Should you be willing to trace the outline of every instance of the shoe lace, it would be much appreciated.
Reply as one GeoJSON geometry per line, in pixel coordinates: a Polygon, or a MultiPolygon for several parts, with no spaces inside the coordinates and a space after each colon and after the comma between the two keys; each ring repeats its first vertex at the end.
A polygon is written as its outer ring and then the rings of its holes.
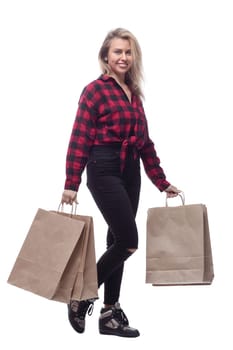
{"type": "Polygon", "coordinates": [[[91,316],[93,312],[94,307],[94,303],[92,301],[87,310],[88,315],[91,316]]]}
{"type": "Polygon", "coordinates": [[[79,306],[77,312],[77,316],[80,318],[85,318],[86,314],[86,312],[89,316],[92,315],[94,307],[94,302],[92,301],[87,300],[85,301],[81,301],[79,304],[79,306]]]}
{"type": "Polygon", "coordinates": [[[80,301],[72,300],[70,304],[71,308],[71,310],[77,315],[75,316],[81,319],[84,319],[86,315],[87,312],[89,316],[92,315],[94,307],[94,301],[91,299],[89,300],[80,301]]]}
{"type": "Polygon", "coordinates": [[[122,309],[120,308],[121,309],[117,309],[113,310],[116,312],[114,312],[115,316],[119,322],[123,324],[124,325],[128,325],[128,321],[127,317],[122,309]]]}

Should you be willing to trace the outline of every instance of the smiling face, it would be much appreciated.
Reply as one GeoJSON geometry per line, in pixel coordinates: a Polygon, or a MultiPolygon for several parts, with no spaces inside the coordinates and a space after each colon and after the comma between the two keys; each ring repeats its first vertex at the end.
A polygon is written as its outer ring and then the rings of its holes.
{"type": "Polygon", "coordinates": [[[107,58],[108,62],[108,65],[111,70],[112,73],[118,77],[118,79],[123,80],[124,82],[125,76],[125,75],[129,70],[132,66],[133,60],[130,44],[129,40],[125,39],[118,38],[114,38],[111,42],[108,52],[107,58]]]}

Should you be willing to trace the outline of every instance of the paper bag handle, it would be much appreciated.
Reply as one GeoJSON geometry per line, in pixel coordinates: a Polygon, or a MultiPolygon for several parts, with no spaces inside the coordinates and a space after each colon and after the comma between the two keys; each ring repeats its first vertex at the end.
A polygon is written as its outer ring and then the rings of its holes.
{"type": "MultiPolygon", "coordinates": [[[[71,209],[70,214],[71,218],[73,215],[76,215],[77,207],[78,202],[77,204],[77,202],[73,202],[71,205],[71,209]]],[[[64,203],[60,203],[58,207],[58,210],[56,211],[60,212],[64,212],[64,203]]]]}
{"type": "MultiPolygon", "coordinates": [[[[184,192],[182,192],[178,193],[178,194],[182,202],[182,205],[185,205],[185,197],[184,192]]],[[[167,208],[168,206],[168,198],[166,195],[166,204],[165,202],[167,208]]]]}

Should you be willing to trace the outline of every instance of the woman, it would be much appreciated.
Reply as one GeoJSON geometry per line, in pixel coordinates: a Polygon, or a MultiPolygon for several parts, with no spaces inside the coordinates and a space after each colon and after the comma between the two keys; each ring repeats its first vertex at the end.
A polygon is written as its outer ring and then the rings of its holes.
{"type": "MultiPolygon", "coordinates": [[[[86,166],[87,172],[87,185],[108,226],[107,241],[107,249],[97,263],[98,286],[104,285],[104,304],[99,319],[99,330],[101,334],[108,334],[126,337],[139,337],[139,331],[129,326],[128,320],[119,303],[120,290],[124,266],[124,262],[135,252],[138,246],[138,234],[135,219],[138,206],[141,180],[140,175],[140,159],[142,160],[146,173],[158,189],[166,192],[168,197],[175,197],[180,191],[167,181],[153,144],[148,135],[147,123],[143,108],[142,101],[143,96],[140,84],[142,77],[142,59],[141,50],[136,38],[127,30],[118,28],[108,33],[99,52],[99,60],[103,75],[86,86],[81,95],[67,153],[65,189],[62,196],[62,203],[71,204],[76,201],[82,173],[86,166]]],[[[90,313],[93,305],[93,300],[79,301],[71,300],[68,306],[69,319],[72,326],[79,333],[84,332],[86,312],[90,313]]]]}

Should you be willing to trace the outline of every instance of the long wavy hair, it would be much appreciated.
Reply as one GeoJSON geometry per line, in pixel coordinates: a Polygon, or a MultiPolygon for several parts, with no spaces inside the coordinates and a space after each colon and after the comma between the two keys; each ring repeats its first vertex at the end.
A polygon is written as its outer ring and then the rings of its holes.
{"type": "Polygon", "coordinates": [[[106,59],[111,43],[114,38],[117,38],[129,40],[133,59],[132,65],[129,71],[126,73],[125,80],[132,92],[142,98],[144,97],[141,86],[143,79],[142,58],[142,54],[140,46],[135,36],[129,31],[123,28],[117,28],[110,31],[107,35],[100,49],[98,57],[102,73],[105,74],[110,74],[111,72],[110,68],[106,59]]]}

